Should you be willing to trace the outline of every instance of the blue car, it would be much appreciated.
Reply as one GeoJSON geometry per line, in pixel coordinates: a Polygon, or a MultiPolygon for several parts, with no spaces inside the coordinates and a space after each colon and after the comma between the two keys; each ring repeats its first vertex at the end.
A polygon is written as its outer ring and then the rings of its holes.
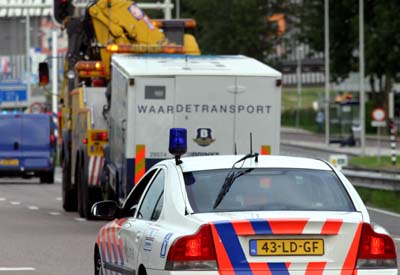
{"type": "Polygon", "coordinates": [[[56,142],[54,134],[54,124],[50,115],[46,114],[4,114],[0,116],[0,177],[7,177],[13,176],[27,178],[34,177],[39,177],[41,183],[54,183],[54,176],[56,152],[56,142]]]}

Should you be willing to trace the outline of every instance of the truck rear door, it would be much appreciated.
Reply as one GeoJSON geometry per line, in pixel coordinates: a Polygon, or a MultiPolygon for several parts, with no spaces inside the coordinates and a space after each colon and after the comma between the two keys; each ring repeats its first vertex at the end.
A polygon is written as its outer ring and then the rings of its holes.
{"type": "Polygon", "coordinates": [[[21,151],[20,143],[21,145],[21,122],[20,115],[0,115],[0,169],[16,167],[20,164],[21,151]]]}
{"type": "Polygon", "coordinates": [[[233,92],[236,104],[235,131],[235,138],[238,148],[238,152],[244,154],[250,152],[250,132],[252,135],[252,147],[253,152],[257,152],[265,154],[279,154],[280,124],[280,106],[281,98],[280,87],[276,87],[276,78],[270,77],[237,76],[235,82],[235,89],[233,92]]]}
{"type": "Polygon", "coordinates": [[[135,114],[128,114],[128,125],[135,125],[135,128],[131,127],[127,127],[128,131],[128,136],[134,136],[134,142],[130,142],[128,137],[128,146],[131,152],[136,152],[136,148],[131,147],[142,144],[146,146],[146,158],[155,159],[164,159],[170,156],[166,153],[168,149],[169,128],[174,127],[173,119],[175,111],[175,96],[174,92],[175,86],[175,77],[157,78],[152,78],[142,77],[136,79],[135,92],[130,94],[135,94],[136,106],[135,110],[129,110],[135,112],[135,114]],[[134,117],[136,118],[134,122],[130,119],[134,117]],[[134,135],[129,134],[134,131],[134,135]]]}
{"type": "Polygon", "coordinates": [[[24,167],[37,168],[48,167],[50,164],[49,160],[51,151],[50,122],[50,117],[46,115],[24,115],[22,119],[21,130],[21,153],[24,159],[24,167]]]}
{"type": "Polygon", "coordinates": [[[187,140],[188,151],[187,155],[204,155],[227,154],[233,154],[235,150],[234,121],[236,110],[233,91],[235,86],[235,78],[231,76],[187,76],[176,76],[176,89],[175,104],[176,108],[174,125],[177,127],[182,127],[187,129],[187,140]]]}

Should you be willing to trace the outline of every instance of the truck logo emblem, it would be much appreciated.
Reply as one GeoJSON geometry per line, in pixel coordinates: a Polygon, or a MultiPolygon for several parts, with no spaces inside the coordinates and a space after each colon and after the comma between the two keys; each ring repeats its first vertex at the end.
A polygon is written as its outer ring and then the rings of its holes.
{"type": "Polygon", "coordinates": [[[197,135],[195,139],[192,140],[197,143],[200,146],[204,147],[208,146],[216,140],[212,138],[211,133],[211,129],[209,128],[198,128],[197,131],[197,135]]]}

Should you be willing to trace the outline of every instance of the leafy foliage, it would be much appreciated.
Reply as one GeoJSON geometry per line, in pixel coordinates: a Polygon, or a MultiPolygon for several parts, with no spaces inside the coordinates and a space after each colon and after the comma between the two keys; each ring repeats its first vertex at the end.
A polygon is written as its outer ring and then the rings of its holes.
{"type": "MultiPolygon", "coordinates": [[[[400,56],[400,17],[400,1],[396,0],[381,1],[379,0],[364,0],[364,23],[366,74],[372,77],[379,82],[380,92],[389,92],[392,82],[400,70],[399,64],[400,56]]],[[[359,10],[358,1],[339,0],[329,1],[330,35],[330,48],[331,68],[333,80],[340,80],[348,76],[351,71],[358,71],[359,38],[358,40],[359,27],[359,10]]],[[[301,32],[300,39],[308,44],[314,49],[318,51],[323,51],[324,47],[324,1],[318,0],[304,0],[303,8],[300,16],[301,20],[301,32]]]]}
{"type": "MultiPolygon", "coordinates": [[[[357,60],[353,53],[358,46],[356,23],[355,19],[357,16],[358,6],[354,5],[354,1],[338,0],[330,1],[330,52],[332,77],[334,81],[347,77],[348,73],[353,70],[357,64],[357,60]]],[[[300,16],[301,20],[300,31],[299,39],[310,45],[315,50],[320,52],[324,51],[324,1],[316,0],[305,0],[300,16]]]]}
{"type": "Polygon", "coordinates": [[[273,46],[283,40],[278,34],[278,30],[276,24],[268,21],[268,17],[276,13],[283,12],[288,13],[291,7],[286,0],[282,1],[264,0],[202,0],[190,1],[192,0],[183,0],[181,3],[183,16],[195,18],[198,24],[198,30],[196,35],[203,54],[244,54],[264,61],[273,51],[273,46]]]}

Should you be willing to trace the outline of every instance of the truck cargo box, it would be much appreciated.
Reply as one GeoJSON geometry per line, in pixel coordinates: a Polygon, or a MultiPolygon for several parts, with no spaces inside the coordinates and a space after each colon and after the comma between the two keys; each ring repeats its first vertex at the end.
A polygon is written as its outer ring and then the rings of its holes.
{"type": "Polygon", "coordinates": [[[197,56],[175,55],[133,55],[123,54],[112,56],[112,92],[109,135],[110,135],[110,156],[117,170],[121,172],[123,181],[133,185],[134,179],[143,174],[143,167],[148,167],[162,159],[173,157],[168,151],[169,129],[173,127],[187,128],[188,137],[188,155],[246,154],[251,151],[263,154],[279,154],[281,99],[281,73],[254,59],[243,56],[197,56]]]}

